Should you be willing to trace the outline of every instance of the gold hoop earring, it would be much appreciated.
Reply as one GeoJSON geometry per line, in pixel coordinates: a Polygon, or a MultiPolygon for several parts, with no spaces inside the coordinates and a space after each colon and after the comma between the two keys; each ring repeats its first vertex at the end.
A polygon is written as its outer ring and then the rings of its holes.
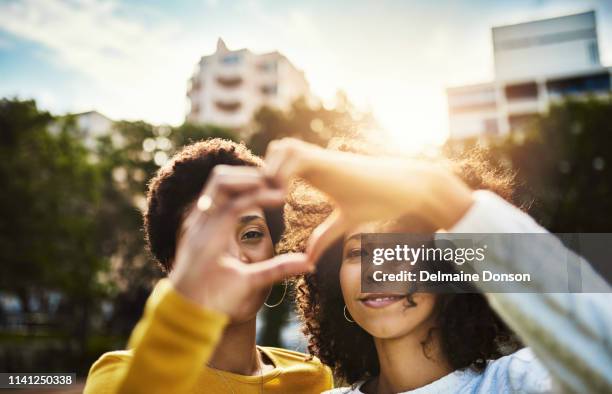
{"type": "Polygon", "coordinates": [[[286,278],[284,281],[284,289],[283,294],[280,300],[276,303],[272,305],[270,305],[265,302],[264,303],[265,306],[271,308],[275,307],[279,305],[283,302],[287,292],[287,288],[288,284],[286,278]]]}
{"type": "Polygon", "coordinates": [[[343,311],[344,316],[345,320],[347,320],[349,322],[354,323],[354,320],[348,318],[347,315],[347,307],[345,304],[343,311]]]}

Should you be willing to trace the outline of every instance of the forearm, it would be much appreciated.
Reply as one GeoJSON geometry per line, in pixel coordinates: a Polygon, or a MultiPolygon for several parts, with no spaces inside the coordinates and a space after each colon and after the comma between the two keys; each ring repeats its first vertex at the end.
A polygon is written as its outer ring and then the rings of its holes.
{"type": "MultiPolygon", "coordinates": [[[[519,243],[507,236],[497,236],[487,252],[486,268],[499,273],[518,273],[533,272],[536,266],[540,271],[531,282],[522,282],[511,284],[495,282],[478,283],[494,309],[534,351],[556,379],[565,386],[575,391],[599,391],[612,388],[612,351],[609,346],[612,333],[612,317],[609,309],[612,302],[610,294],[590,294],[558,293],[559,289],[568,283],[568,271],[565,264],[574,264],[581,273],[583,280],[589,281],[591,288],[595,286],[603,292],[609,292],[609,285],[583,260],[564,247],[562,243],[552,235],[546,235],[546,230],[535,223],[530,217],[493,194],[478,191],[476,203],[450,231],[460,233],[520,233],[539,234],[529,238],[530,242],[519,243]]],[[[477,270],[483,268],[475,264],[477,270]]]]}
{"type": "Polygon", "coordinates": [[[120,365],[101,365],[92,367],[87,384],[87,393],[154,393],[187,392],[194,384],[206,361],[210,358],[221,335],[227,320],[224,315],[203,309],[189,301],[174,291],[168,280],[159,283],[147,303],[143,317],[132,332],[129,343],[133,353],[128,363],[120,365]]]}

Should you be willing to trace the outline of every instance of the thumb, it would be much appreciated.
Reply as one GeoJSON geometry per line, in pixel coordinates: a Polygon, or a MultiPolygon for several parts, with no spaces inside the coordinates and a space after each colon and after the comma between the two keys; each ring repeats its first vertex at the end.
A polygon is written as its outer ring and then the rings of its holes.
{"type": "Polygon", "coordinates": [[[313,231],[308,241],[306,251],[310,261],[316,264],[318,260],[328,247],[332,245],[347,229],[348,225],[346,219],[339,209],[336,209],[313,231]]]}

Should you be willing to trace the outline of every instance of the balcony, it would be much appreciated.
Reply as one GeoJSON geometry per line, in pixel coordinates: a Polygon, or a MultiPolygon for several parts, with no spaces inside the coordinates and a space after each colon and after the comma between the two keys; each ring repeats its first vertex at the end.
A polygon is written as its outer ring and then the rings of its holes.
{"type": "Polygon", "coordinates": [[[243,80],[241,76],[217,76],[215,80],[216,80],[217,84],[223,87],[228,88],[235,88],[239,86],[243,83],[243,80]]]}
{"type": "Polygon", "coordinates": [[[190,97],[195,94],[196,94],[201,90],[203,86],[199,79],[194,79],[193,77],[190,81],[189,86],[187,92],[187,96],[190,97]]]}
{"type": "Polygon", "coordinates": [[[234,112],[238,111],[241,107],[242,106],[241,102],[237,101],[227,102],[229,101],[215,101],[215,105],[218,110],[225,112],[234,112]]]}

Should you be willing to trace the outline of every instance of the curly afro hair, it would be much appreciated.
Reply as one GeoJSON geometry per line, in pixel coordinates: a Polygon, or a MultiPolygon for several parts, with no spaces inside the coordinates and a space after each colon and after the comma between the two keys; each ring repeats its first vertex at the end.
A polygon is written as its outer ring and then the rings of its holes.
{"type": "MultiPolygon", "coordinates": [[[[351,323],[342,318],[344,302],[339,284],[339,274],[342,257],[343,241],[339,240],[325,252],[316,272],[299,277],[295,283],[297,311],[303,323],[303,331],[307,338],[310,353],[332,368],[338,380],[351,384],[362,379],[379,376],[379,363],[372,336],[356,324],[351,323]]],[[[437,317],[436,328],[443,352],[454,369],[470,368],[481,372],[486,366],[486,360],[495,359],[515,351],[522,346],[514,334],[491,308],[482,293],[468,294],[437,294],[434,312],[437,317]]],[[[333,208],[323,195],[315,191],[303,181],[296,181],[293,185],[285,207],[285,233],[277,248],[280,253],[303,251],[310,232],[330,214],[333,208]]],[[[446,165],[473,189],[489,189],[509,201],[513,199],[513,176],[506,171],[493,168],[483,160],[482,152],[474,151],[457,159],[437,159],[436,163],[446,165]]],[[[422,221],[414,220],[410,230],[416,233],[433,233],[436,229],[430,228],[422,221]]],[[[415,306],[412,294],[408,294],[408,306],[415,306]]],[[[340,150],[355,150],[350,147],[340,146],[340,150]]],[[[422,351],[428,350],[424,341],[422,351]]]]}
{"type": "MultiPolygon", "coordinates": [[[[216,138],[194,143],[185,147],[174,156],[168,163],[158,170],[157,174],[150,181],[147,194],[147,208],[144,214],[144,224],[145,238],[149,250],[164,272],[170,272],[175,253],[177,233],[185,211],[194,202],[201,192],[214,167],[218,164],[244,166],[262,166],[262,160],[250,152],[244,145],[228,140],[216,138]]],[[[274,210],[266,210],[266,219],[274,242],[278,241],[282,230],[282,217],[274,210]]]]}

